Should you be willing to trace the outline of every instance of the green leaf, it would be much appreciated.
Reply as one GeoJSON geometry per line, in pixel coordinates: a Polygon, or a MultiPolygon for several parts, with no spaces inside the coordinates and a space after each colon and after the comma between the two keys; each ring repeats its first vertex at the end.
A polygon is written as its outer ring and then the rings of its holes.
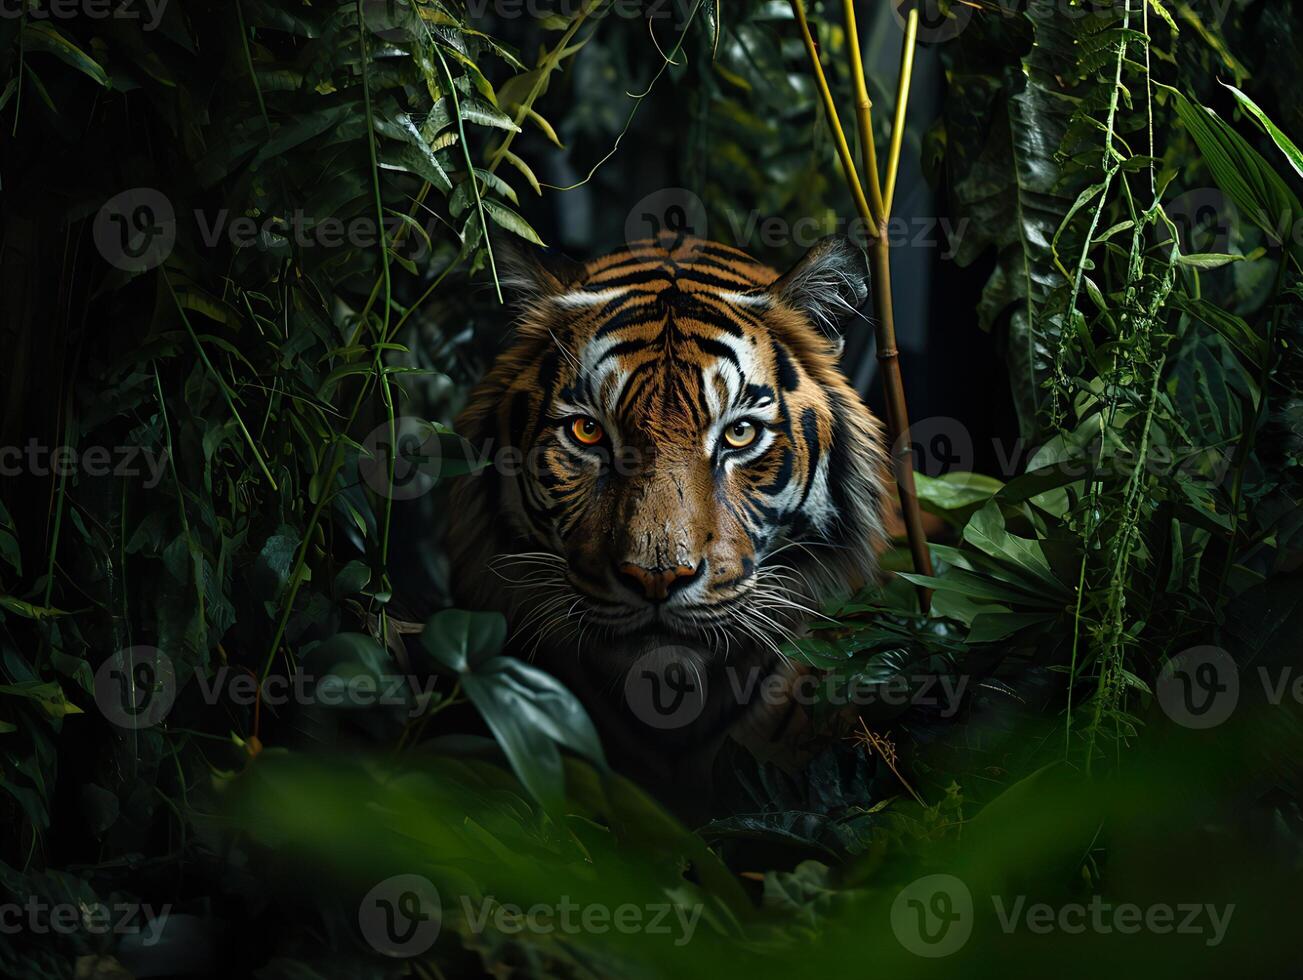
{"type": "Polygon", "coordinates": [[[563,746],[604,767],[605,759],[593,724],[575,696],[552,676],[531,665],[511,657],[495,656],[506,640],[506,621],[500,614],[445,610],[428,619],[421,638],[422,645],[446,668],[457,673],[463,689],[494,734],[515,773],[531,794],[551,812],[559,812],[564,796],[564,768],[558,746],[563,746]]]}
{"type": "Polygon", "coordinates": [[[506,638],[506,621],[500,614],[454,610],[442,610],[428,620],[421,636],[422,646],[432,654],[436,661],[452,671],[460,673],[472,668],[475,664],[495,655],[501,650],[506,638]]]}
{"type": "Polygon", "coordinates": [[[344,597],[358,594],[364,589],[371,579],[371,571],[365,562],[358,560],[352,560],[339,572],[334,581],[333,590],[336,597],[344,597]]]}
{"type": "Polygon", "coordinates": [[[22,46],[28,50],[49,52],[106,88],[110,87],[108,76],[104,68],[75,44],[58,29],[45,21],[29,21],[23,23],[22,34],[22,46]]]}
{"type": "Polygon", "coordinates": [[[957,593],[968,598],[996,602],[1013,606],[1029,606],[1056,609],[1062,607],[1062,601],[1031,593],[1022,588],[1017,588],[985,575],[952,568],[941,577],[920,575],[915,573],[899,572],[898,577],[916,585],[939,591],[943,590],[957,593]]]}
{"type": "Polygon", "coordinates": [[[1042,584],[1053,593],[1063,593],[1064,587],[1054,575],[1038,541],[1014,536],[1006,530],[1003,514],[998,503],[990,501],[971,518],[963,533],[964,540],[989,556],[1002,561],[1023,573],[1028,579],[1042,584]]]}
{"type": "Polygon", "coordinates": [[[1219,333],[1257,375],[1268,354],[1267,341],[1258,335],[1244,319],[1202,298],[1192,297],[1180,291],[1174,291],[1170,297],[1173,304],[1194,318],[1219,333]]]}
{"type": "Polygon", "coordinates": [[[7,694],[33,700],[52,718],[61,718],[70,714],[82,714],[82,709],[68,701],[59,684],[54,681],[41,683],[29,681],[18,684],[0,684],[0,694],[7,694]]]}
{"type": "Polygon", "coordinates": [[[1177,89],[1161,86],[1173,99],[1179,118],[1196,143],[1218,186],[1246,216],[1261,228],[1273,242],[1287,249],[1298,263],[1303,252],[1303,243],[1295,242],[1290,233],[1296,221],[1303,217],[1303,210],[1297,197],[1273,167],[1242,137],[1212,110],[1192,102],[1177,89]]]}
{"type": "Polygon", "coordinates": [[[605,767],[600,741],[589,717],[573,694],[552,676],[531,665],[511,657],[494,657],[461,676],[462,687],[493,733],[519,779],[535,798],[554,814],[561,811],[564,798],[564,771],[558,746],[565,746],[592,762],[605,767]]]}
{"type": "Polygon", "coordinates": [[[522,174],[535,192],[541,195],[542,189],[537,177],[525,161],[509,150],[503,152],[503,158],[522,174]]]}
{"type": "MultiPolygon", "coordinates": [[[[521,131],[512,119],[498,108],[483,100],[467,95],[461,95],[458,100],[460,107],[460,114],[463,121],[516,133],[521,131]]],[[[432,132],[439,132],[454,121],[452,99],[446,97],[435,104],[428,123],[432,132]]]]}
{"type": "Polygon", "coordinates": [[[1072,86],[1081,39],[1091,18],[1064,17],[1058,0],[1028,0],[1018,18],[1020,34],[1030,34],[1026,54],[997,77],[970,70],[953,72],[946,105],[947,163],[960,214],[969,221],[968,230],[957,242],[956,263],[967,267],[995,250],[997,263],[978,305],[978,324],[985,330],[1007,330],[1002,344],[1012,379],[1012,393],[1022,435],[1036,442],[1046,433],[1046,382],[1052,377],[1065,316],[1054,304],[1066,284],[1053,259],[1052,245],[1064,219],[1090,182],[1079,167],[1065,167],[1058,154],[1080,101],[1072,86]]]}
{"type": "Polygon", "coordinates": [[[0,607],[22,617],[39,621],[44,619],[69,615],[66,611],[51,607],[38,606],[10,595],[0,595],[0,607]]]}
{"type": "Polygon", "coordinates": [[[919,473],[915,474],[916,488],[920,501],[931,509],[946,511],[960,510],[987,500],[1004,486],[999,480],[982,474],[963,472],[954,472],[935,478],[919,473]]]}
{"type": "Polygon", "coordinates": [[[1254,118],[1282,152],[1298,174],[1303,177],[1303,152],[1266,114],[1248,95],[1233,85],[1221,83],[1232,92],[1242,107],[1254,118]]]}
{"type": "Polygon", "coordinates": [[[452,181],[436,157],[430,146],[407,114],[399,112],[391,120],[377,116],[374,121],[374,128],[382,135],[399,142],[399,146],[382,145],[377,156],[382,167],[410,172],[422,177],[445,194],[452,190],[452,181]]]}
{"type": "Polygon", "coordinates": [[[517,235],[535,244],[543,245],[544,243],[533,229],[520,215],[494,200],[485,198],[482,202],[484,209],[496,224],[517,235]]]}
{"type": "Polygon", "coordinates": [[[21,551],[17,535],[17,530],[12,519],[1,501],[0,503],[0,558],[6,562],[15,573],[21,575],[22,571],[21,562],[21,551]]]}
{"type": "Polygon", "coordinates": [[[1182,265],[1200,269],[1212,269],[1221,268],[1232,263],[1246,261],[1249,257],[1242,255],[1202,253],[1180,255],[1177,262],[1182,265]]]}
{"type": "Polygon", "coordinates": [[[1030,628],[1055,622],[1056,616],[1049,614],[1027,613],[983,613],[974,617],[966,639],[968,643],[990,643],[1005,640],[1014,635],[1030,628]]]}

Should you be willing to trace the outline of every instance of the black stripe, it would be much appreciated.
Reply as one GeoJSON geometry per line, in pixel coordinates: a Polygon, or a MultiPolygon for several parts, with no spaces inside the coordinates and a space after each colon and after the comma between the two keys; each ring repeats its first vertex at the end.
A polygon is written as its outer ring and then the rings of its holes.
{"type": "Polygon", "coordinates": [[[803,508],[810,493],[816,476],[817,469],[821,456],[821,447],[818,437],[818,426],[817,415],[813,408],[806,407],[801,414],[801,430],[806,442],[809,464],[806,483],[797,506],[798,510],[803,508]]]}
{"type": "Polygon", "coordinates": [[[794,463],[794,455],[790,447],[783,447],[782,458],[779,469],[772,482],[761,486],[760,490],[768,496],[775,496],[782,492],[790,484],[794,463]]]}
{"type": "Polygon", "coordinates": [[[593,340],[599,340],[617,331],[638,326],[642,326],[662,320],[665,316],[663,305],[658,303],[642,303],[628,307],[616,313],[594,333],[593,340]]]}
{"type": "Polygon", "coordinates": [[[674,310],[681,315],[692,316],[733,336],[740,338],[746,336],[732,315],[732,309],[713,308],[710,304],[691,294],[681,294],[675,297],[674,310]]]}
{"type": "MultiPolygon", "coordinates": [[[[704,255],[695,258],[690,265],[688,270],[694,270],[699,267],[703,266],[737,277],[738,283],[752,289],[757,288],[757,284],[754,279],[748,278],[727,262],[712,255],[704,255]]],[[[732,257],[735,263],[741,261],[736,257],[732,257]]]]}
{"type": "Polygon", "coordinates": [[[597,363],[599,366],[610,358],[643,351],[652,346],[652,342],[643,340],[631,340],[619,342],[613,345],[604,353],[597,363]]]}
{"type": "Polygon", "coordinates": [[[646,286],[663,283],[668,286],[673,280],[672,271],[662,267],[658,269],[646,269],[630,273],[610,279],[599,279],[590,284],[593,288],[602,290],[630,286],[646,286]]]}
{"type": "Polygon", "coordinates": [[[799,376],[783,345],[775,340],[771,344],[774,353],[779,384],[783,391],[795,391],[799,386],[799,376]]]}
{"type": "Polygon", "coordinates": [[[729,361],[740,371],[741,365],[733,349],[724,343],[705,337],[694,334],[687,334],[686,337],[704,352],[729,361]]]}

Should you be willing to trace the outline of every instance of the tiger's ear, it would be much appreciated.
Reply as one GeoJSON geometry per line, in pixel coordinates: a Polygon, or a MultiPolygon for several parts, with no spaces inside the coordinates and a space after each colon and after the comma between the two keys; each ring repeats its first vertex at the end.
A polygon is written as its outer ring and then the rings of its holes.
{"type": "Polygon", "coordinates": [[[871,283],[866,260],[862,251],[848,237],[836,235],[821,239],[786,273],[773,282],[768,289],[770,295],[807,316],[812,324],[826,334],[837,337],[844,322],[858,314],[868,297],[871,283]]]}
{"type": "Polygon", "coordinates": [[[527,304],[566,293],[585,279],[586,271],[584,265],[571,259],[554,249],[532,244],[514,236],[498,236],[492,242],[498,278],[504,290],[511,293],[516,301],[527,304]]]}

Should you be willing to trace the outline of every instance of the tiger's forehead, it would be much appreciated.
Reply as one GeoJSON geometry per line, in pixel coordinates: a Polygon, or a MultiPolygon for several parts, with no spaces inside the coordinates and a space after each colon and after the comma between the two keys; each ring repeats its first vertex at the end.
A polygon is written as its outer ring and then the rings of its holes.
{"type": "Polygon", "coordinates": [[[764,290],[777,273],[732,248],[694,239],[671,239],[664,236],[590,263],[584,283],[553,299],[566,328],[557,341],[566,351],[571,383],[560,393],[568,404],[603,411],[611,422],[619,419],[643,428],[670,419],[694,429],[739,410],[776,410],[781,389],[795,389],[793,360],[771,335],[764,320],[770,297],[764,290]]]}
{"type": "Polygon", "coordinates": [[[585,286],[593,289],[672,282],[686,289],[698,287],[748,290],[772,282],[777,274],[773,269],[758,262],[742,251],[717,243],[695,238],[663,234],[657,238],[634,242],[624,249],[589,262],[586,266],[585,286]]]}

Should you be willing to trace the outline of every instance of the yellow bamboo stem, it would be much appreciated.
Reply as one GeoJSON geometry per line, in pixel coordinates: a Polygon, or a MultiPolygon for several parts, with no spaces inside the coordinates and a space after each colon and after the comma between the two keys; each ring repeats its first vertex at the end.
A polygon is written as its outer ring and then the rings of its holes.
{"type": "Polygon", "coordinates": [[[865,169],[875,235],[881,234],[881,227],[890,215],[889,210],[885,207],[877,160],[871,113],[872,105],[866,85],[853,0],[844,0],[845,29],[847,34],[852,76],[855,91],[857,127],[861,146],[861,158],[865,169]]]}
{"type": "Polygon", "coordinates": [[[872,230],[877,228],[877,223],[857,173],[852,155],[837,113],[836,106],[819,58],[818,49],[810,29],[802,0],[790,0],[790,4],[800,29],[836,147],[856,209],[872,230]]]}
{"type": "Polygon", "coordinates": [[[905,129],[906,115],[911,86],[919,18],[918,8],[909,10],[902,53],[897,96],[888,161],[885,189],[885,217],[889,218],[892,211],[905,129]]]}
{"type": "MultiPolygon", "coordinates": [[[[789,0],[799,26],[857,209],[875,234],[869,248],[872,268],[877,356],[882,368],[888,432],[893,444],[892,462],[915,572],[931,577],[932,563],[915,485],[908,415],[896,341],[890,267],[890,248],[886,227],[890,215],[903,139],[918,23],[917,9],[909,14],[888,163],[886,198],[879,184],[870,103],[864,77],[852,0],[843,0],[852,76],[856,94],[856,117],[873,203],[865,199],[805,14],[801,0],[789,0]]],[[[931,590],[918,587],[919,610],[926,615],[930,608],[931,590]]]]}

